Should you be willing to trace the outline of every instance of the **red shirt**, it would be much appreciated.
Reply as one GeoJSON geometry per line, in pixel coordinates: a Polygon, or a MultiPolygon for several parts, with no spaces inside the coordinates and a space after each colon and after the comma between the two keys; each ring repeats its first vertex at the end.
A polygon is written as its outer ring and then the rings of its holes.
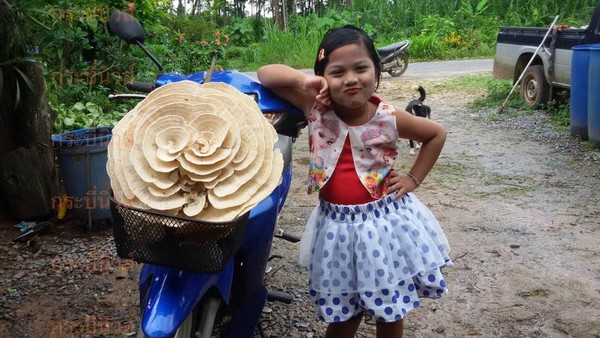
{"type": "Polygon", "coordinates": [[[319,191],[319,196],[324,200],[334,204],[351,205],[368,203],[376,200],[371,195],[359,179],[355,169],[349,137],[346,137],[340,156],[335,169],[331,176],[324,186],[319,191]]]}

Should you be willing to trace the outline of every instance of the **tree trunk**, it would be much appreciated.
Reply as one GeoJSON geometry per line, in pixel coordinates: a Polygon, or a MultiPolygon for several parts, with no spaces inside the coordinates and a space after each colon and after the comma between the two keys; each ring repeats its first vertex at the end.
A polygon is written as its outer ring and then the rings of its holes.
{"type": "Polygon", "coordinates": [[[176,12],[178,17],[182,17],[185,16],[185,8],[183,2],[182,4],[182,0],[178,0],[178,3],[176,12]]]}
{"type": "Polygon", "coordinates": [[[281,16],[281,12],[279,2],[279,0],[272,0],[272,7],[273,17],[275,18],[275,22],[276,26],[279,30],[283,30],[283,24],[281,16]]]}
{"type": "Polygon", "coordinates": [[[264,0],[257,0],[256,3],[256,11],[255,18],[256,20],[260,20],[262,17],[262,12],[265,4],[264,0]]]}
{"type": "MultiPolygon", "coordinates": [[[[18,88],[16,72],[7,67],[1,69],[4,74],[3,89],[0,96],[0,212],[16,220],[42,219],[53,214],[51,199],[58,194],[58,186],[54,160],[54,153],[51,143],[52,128],[56,115],[49,107],[46,94],[43,71],[38,64],[18,64],[19,69],[29,78],[33,86],[33,93],[23,80],[18,88]],[[20,94],[20,104],[14,109],[18,90],[20,94]]],[[[0,64],[22,56],[9,49],[13,45],[12,40],[17,39],[13,34],[6,34],[0,48],[0,64]]],[[[2,1],[0,5],[0,32],[13,32],[11,26],[15,19],[6,2],[2,1]]]]}
{"type": "Polygon", "coordinates": [[[282,23],[283,30],[287,29],[288,24],[287,20],[288,10],[286,0],[282,0],[282,7],[281,5],[282,11],[282,17],[283,25],[282,23]]]}

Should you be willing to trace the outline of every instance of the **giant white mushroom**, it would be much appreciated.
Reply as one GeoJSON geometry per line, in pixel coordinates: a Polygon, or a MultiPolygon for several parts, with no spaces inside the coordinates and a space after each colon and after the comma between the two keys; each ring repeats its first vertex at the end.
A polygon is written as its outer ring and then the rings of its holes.
{"type": "Polygon", "coordinates": [[[278,137],[273,127],[264,117],[254,100],[233,87],[223,83],[212,83],[200,84],[190,81],[181,81],[160,87],[152,92],[123,118],[113,129],[112,139],[108,146],[108,159],[107,168],[115,200],[125,205],[170,215],[185,216],[207,221],[222,222],[229,221],[248,211],[272,192],[279,182],[283,166],[283,156],[274,145],[278,137]]]}

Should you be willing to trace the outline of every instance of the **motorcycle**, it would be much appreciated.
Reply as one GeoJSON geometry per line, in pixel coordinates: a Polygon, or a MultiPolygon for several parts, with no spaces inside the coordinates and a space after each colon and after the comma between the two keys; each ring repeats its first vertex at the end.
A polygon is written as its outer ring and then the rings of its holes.
{"type": "MultiPolygon", "coordinates": [[[[220,337],[251,337],[256,327],[263,338],[264,333],[259,321],[266,301],[279,301],[290,303],[294,297],[284,293],[266,290],[264,278],[267,269],[273,237],[278,237],[293,242],[300,241],[298,237],[286,233],[277,227],[278,216],[284,205],[290,186],[292,174],[292,146],[300,131],[306,124],[302,112],[287,102],[278,98],[249,76],[233,71],[203,71],[188,75],[164,74],[160,64],[144,45],[144,32],[138,21],[127,13],[116,11],[111,14],[108,25],[111,32],[129,43],[138,45],[159,69],[159,75],[155,83],[131,82],[126,85],[131,90],[148,93],[156,88],[175,81],[189,80],[201,83],[207,81],[224,82],[253,97],[266,118],[271,122],[278,134],[276,145],[284,156],[284,166],[279,186],[247,214],[236,220],[233,225],[237,226],[234,239],[228,233],[224,240],[219,239],[218,244],[229,248],[229,258],[222,259],[225,251],[220,245],[218,252],[221,260],[216,268],[201,259],[195,263],[189,263],[197,252],[185,251],[184,259],[163,264],[161,259],[154,259],[151,252],[150,257],[140,256],[140,252],[148,248],[132,243],[126,230],[142,222],[150,222],[156,218],[161,222],[181,222],[184,227],[191,221],[130,208],[111,200],[114,236],[118,256],[126,258],[133,258],[144,263],[139,276],[140,326],[138,337],[211,337],[215,328],[219,330],[220,337]]],[[[170,227],[164,235],[167,239],[168,251],[163,247],[162,253],[181,249],[181,241],[189,241],[190,235],[177,233],[179,227],[170,227]]],[[[110,99],[144,99],[144,94],[112,94],[110,99]]],[[[214,252],[214,247],[197,249],[214,252]]]]}
{"type": "MultiPolygon", "coordinates": [[[[404,40],[384,47],[378,48],[377,51],[380,59],[381,69],[382,72],[388,72],[389,75],[393,77],[399,77],[405,72],[408,66],[408,58],[409,56],[408,49],[410,45],[410,40],[404,40]]],[[[374,40],[377,34],[374,34],[370,37],[374,40]]]]}

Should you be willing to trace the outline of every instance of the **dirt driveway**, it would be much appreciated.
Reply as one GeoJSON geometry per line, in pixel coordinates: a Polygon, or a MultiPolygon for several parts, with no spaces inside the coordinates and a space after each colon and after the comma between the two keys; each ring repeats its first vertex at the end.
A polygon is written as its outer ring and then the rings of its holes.
{"type": "MultiPolygon", "coordinates": [[[[416,95],[411,88],[416,84],[423,84],[429,93],[426,101],[432,108],[432,117],[448,129],[448,140],[438,164],[416,193],[434,211],[450,240],[455,266],[445,270],[450,293],[439,300],[425,300],[420,308],[409,313],[405,322],[405,337],[600,337],[600,152],[548,126],[543,115],[534,113],[518,114],[508,111],[500,117],[493,110],[477,112],[468,109],[466,105],[480,93],[442,87],[443,79],[423,81],[400,77],[400,81],[384,80],[378,93],[400,108],[416,95]]],[[[139,305],[136,282],[139,266],[116,259],[110,229],[89,234],[63,224],[31,246],[9,243],[18,233],[6,220],[0,227],[0,337],[117,336],[135,333],[139,305]]],[[[284,257],[272,261],[272,272],[267,275],[267,286],[293,293],[296,297],[294,304],[269,303],[262,318],[265,331],[272,337],[322,337],[325,326],[315,320],[315,311],[307,297],[306,272],[296,263],[297,245],[275,239],[273,252],[284,257]]],[[[308,164],[306,131],[296,143],[293,185],[279,225],[287,230],[300,234],[316,199],[306,195],[305,178],[308,164]]],[[[407,141],[400,144],[399,169],[405,172],[415,158],[409,155],[407,141]]],[[[362,324],[358,337],[374,337],[374,325],[362,324]]]]}

